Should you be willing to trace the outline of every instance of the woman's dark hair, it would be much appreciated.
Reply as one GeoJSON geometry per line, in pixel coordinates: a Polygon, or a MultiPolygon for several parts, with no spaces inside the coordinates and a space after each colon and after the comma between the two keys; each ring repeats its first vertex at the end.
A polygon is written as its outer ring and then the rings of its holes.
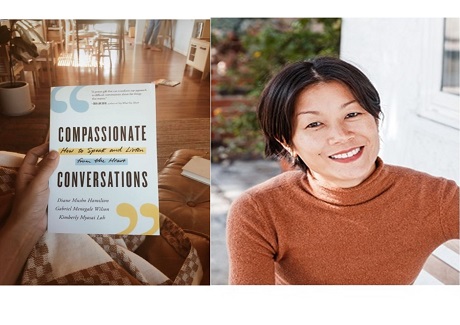
{"type": "MultiPolygon", "coordinates": [[[[292,146],[294,118],[296,102],[298,97],[304,89],[312,85],[324,82],[337,81],[348,87],[359,104],[377,120],[381,116],[380,99],[379,94],[370,81],[358,68],[340,59],[329,57],[323,57],[311,60],[292,63],[286,66],[269,81],[262,93],[257,109],[259,122],[266,139],[265,150],[266,155],[290,160],[292,158],[279,141],[292,146]]],[[[308,168],[299,156],[292,163],[304,171],[308,168]]]]}

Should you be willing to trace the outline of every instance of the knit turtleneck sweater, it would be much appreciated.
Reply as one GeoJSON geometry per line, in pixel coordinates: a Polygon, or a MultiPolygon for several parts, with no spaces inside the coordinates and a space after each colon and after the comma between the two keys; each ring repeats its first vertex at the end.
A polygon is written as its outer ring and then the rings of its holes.
{"type": "Polygon", "coordinates": [[[322,185],[309,174],[299,171],[286,172],[248,190],[233,202],[228,215],[227,236],[230,264],[229,284],[413,284],[429,255],[441,244],[451,239],[459,238],[459,187],[454,181],[432,176],[406,168],[387,165],[378,157],[375,171],[360,185],[350,188],[329,188],[322,185]]]}

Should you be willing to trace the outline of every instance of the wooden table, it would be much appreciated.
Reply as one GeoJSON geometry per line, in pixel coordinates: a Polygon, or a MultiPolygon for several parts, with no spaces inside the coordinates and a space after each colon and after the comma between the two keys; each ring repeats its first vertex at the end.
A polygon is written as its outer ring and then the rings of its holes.
{"type": "Polygon", "coordinates": [[[118,43],[120,48],[119,49],[119,61],[121,62],[123,56],[124,50],[124,28],[125,20],[107,20],[109,19],[93,20],[87,19],[83,20],[79,19],[80,20],[75,20],[76,28],[76,32],[77,54],[78,60],[79,58],[79,29],[85,25],[91,25],[111,23],[116,23],[118,28],[118,43]]]}

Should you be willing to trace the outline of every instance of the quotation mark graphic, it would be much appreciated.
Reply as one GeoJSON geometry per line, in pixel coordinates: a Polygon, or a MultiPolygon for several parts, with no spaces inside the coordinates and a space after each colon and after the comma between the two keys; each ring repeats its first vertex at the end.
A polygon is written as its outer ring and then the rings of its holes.
{"type": "MultiPolygon", "coordinates": [[[[76,86],[71,92],[69,99],[69,103],[71,108],[75,111],[81,113],[86,112],[89,108],[89,104],[87,101],[78,99],[77,96],[78,92],[85,86],[76,86]]],[[[63,87],[57,87],[52,89],[51,94],[51,108],[54,112],[58,113],[62,113],[67,110],[68,104],[64,101],[56,99],[56,95],[63,87]]]]}
{"type": "MultiPolygon", "coordinates": [[[[126,203],[122,203],[117,206],[117,214],[121,216],[129,219],[129,224],[127,228],[117,234],[125,234],[123,235],[131,234],[138,222],[138,214],[135,208],[130,204],[126,203]]],[[[145,217],[153,219],[153,227],[141,235],[153,235],[158,231],[159,227],[159,211],[158,207],[153,204],[147,203],[140,206],[140,214],[145,217]]]]}

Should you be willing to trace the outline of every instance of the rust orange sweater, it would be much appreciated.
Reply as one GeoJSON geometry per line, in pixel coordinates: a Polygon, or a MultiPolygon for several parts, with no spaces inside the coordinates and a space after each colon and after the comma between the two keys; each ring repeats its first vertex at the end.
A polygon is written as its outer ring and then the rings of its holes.
{"type": "Polygon", "coordinates": [[[414,282],[429,255],[445,241],[459,237],[459,188],[455,182],[405,168],[387,165],[379,158],[376,163],[377,167],[373,174],[358,186],[346,189],[331,189],[322,187],[307,174],[300,171],[286,172],[248,190],[232,204],[228,216],[227,235],[230,263],[229,284],[410,284],[414,282]]]}

